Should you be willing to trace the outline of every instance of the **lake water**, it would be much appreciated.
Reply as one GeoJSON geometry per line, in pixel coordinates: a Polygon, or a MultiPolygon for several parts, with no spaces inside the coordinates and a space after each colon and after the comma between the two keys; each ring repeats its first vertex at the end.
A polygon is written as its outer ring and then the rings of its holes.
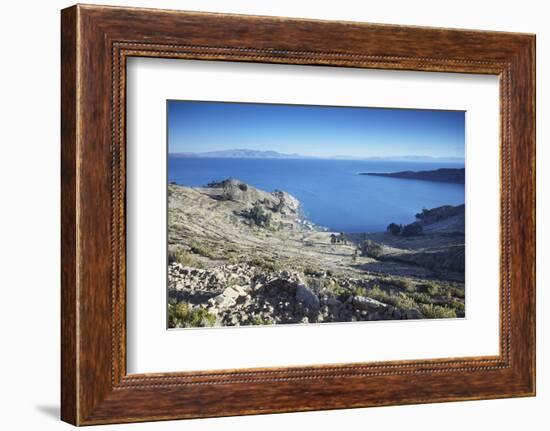
{"type": "Polygon", "coordinates": [[[456,205],[465,203],[464,185],[458,184],[359,175],[360,172],[394,172],[406,170],[431,170],[443,167],[454,168],[463,168],[464,164],[438,163],[308,159],[240,159],[190,158],[168,156],[168,180],[184,186],[203,186],[210,182],[233,177],[265,191],[284,190],[301,201],[303,214],[314,223],[334,231],[351,232],[364,232],[383,231],[391,221],[404,224],[414,221],[414,215],[424,208],[431,208],[443,205],[456,205]]]}

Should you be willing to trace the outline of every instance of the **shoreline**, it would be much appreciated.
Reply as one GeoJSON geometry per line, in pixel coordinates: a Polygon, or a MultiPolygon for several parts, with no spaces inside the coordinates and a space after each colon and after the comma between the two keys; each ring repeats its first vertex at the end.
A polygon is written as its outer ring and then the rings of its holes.
{"type": "MultiPolygon", "coordinates": [[[[353,236],[360,235],[372,235],[386,232],[386,229],[372,230],[366,230],[368,229],[361,230],[333,229],[329,226],[318,224],[310,219],[307,214],[303,209],[303,205],[301,201],[294,197],[298,203],[299,216],[297,220],[298,223],[310,230],[314,230],[318,232],[329,233],[342,233],[353,236]]],[[[181,184],[176,181],[169,181],[167,185],[174,185],[200,191],[206,188],[209,188],[209,185],[192,186],[181,184]]],[[[401,224],[407,224],[414,223],[417,219],[415,218],[414,213],[411,213],[411,218],[407,221],[401,222],[401,224]]],[[[278,188],[269,193],[282,192],[292,196],[287,192],[278,188]]],[[[386,220],[382,223],[388,225],[397,221],[393,220],[390,221],[386,220]]],[[[208,184],[226,181],[222,180],[220,181],[213,181],[208,184]]],[[[371,175],[367,174],[359,173],[359,175],[371,175]]],[[[465,203],[454,205],[455,206],[460,206],[465,203]]]]}

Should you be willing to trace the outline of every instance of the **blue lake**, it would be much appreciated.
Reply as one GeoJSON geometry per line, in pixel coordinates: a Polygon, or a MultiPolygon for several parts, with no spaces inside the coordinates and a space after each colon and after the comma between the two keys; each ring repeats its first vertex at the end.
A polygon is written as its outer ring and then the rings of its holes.
{"type": "Polygon", "coordinates": [[[370,232],[384,230],[390,222],[407,223],[414,221],[414,215],[424,208],[431,208],[443,205],[456,205],[465,203],[464,185],[458,184],[359,175],[360,172],[394,172],[406,170],[431,170],[443,167],[454,168],[463,168],[464,164],[411,162],[308,159],[270,159],[190,158],[168,156],[168,180],[184,186],[203,186],[210,182],[233,177],[258,188],[269,191],[284,190],[300,200],[304,215],[314,223],[334,231],[351,232],[370,232]]]}

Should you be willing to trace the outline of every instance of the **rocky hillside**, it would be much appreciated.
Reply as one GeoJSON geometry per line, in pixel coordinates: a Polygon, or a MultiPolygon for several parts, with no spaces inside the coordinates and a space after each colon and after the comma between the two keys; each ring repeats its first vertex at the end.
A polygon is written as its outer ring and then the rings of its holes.
{"type": "MultiPolygon", "coordinates": [[[[358,280],[348,280],[346,285],[355,287],[347,292],[345,283],[340,292],[330,288],[331,284],[335,284],[338,279],[322,274],[323,287],[313,285],[303,274],[284,270],[270,274],[246,264],[226,265],[209,269],[193,269],[177,263],[169,266],[169,279],[172,286],[171,295],[172,307],[181,302],[204,309],[207,316],[223,325],[243,325],[285,323],[311,323],[390,319],[417,319],[423,317],[417,308],[398,308],[369,297],[367,288],[357,288],[356,284],[369,284],[358,280]]],[[[183,323],[173,319],[174,326],[183,323]]]]}
{"type": "Polygon", "coordinates": [[[388,233],[372,234],[346,234],[322,230],[302,218],[298,201],[288,193],[281,191],[263,191],[235,179],[229,179],[199,188],[190,188],[169,184],[168,238],[169,256],[168,281],[169,311],[169,327],[222,325],[226,326],[283,323],[307,323],[449,317],[464,316],[464,295],[463,274],[448,268],[442,271],[437,262],[424,261],[419,257],[436,249],[449,250],[460,244],[460,238],[443,232],[428,233],[416,238],[397,238],[388,233]],[[364,244],[367,239],[378,244],[373,254],[364,244]]]}

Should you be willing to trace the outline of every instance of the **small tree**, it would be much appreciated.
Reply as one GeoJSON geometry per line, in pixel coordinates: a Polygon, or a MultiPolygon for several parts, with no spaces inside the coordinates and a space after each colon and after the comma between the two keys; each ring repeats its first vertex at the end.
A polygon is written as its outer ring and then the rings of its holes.
{"type": "Polygon", "coordinates": [[[382,253],[383,249],[381,245],[371,240],[367,239],[361,244],[361,255],[373,258],[375,258],[379,257],[382,253]]]}
{"type": "Polygon", "coordinates": [[[225,182],[227,183],[223,184],[223,189],[222,193],[223,199],[229,201],[236,200],[237,196],[236,189],[230,182],[225,182]]]}
{"type": "Polygon", "coordinates": [[[358,248],[355,248],[354,252],[352,256],[352,263],[355,263],[357,260],[358,252],[358,248]]]}
{"type": "Polygon", "coordinates": [[[392,222],[392,223],[389,224],[387,228],[387,231],[393,235],[397,236],[401,234],[403,228],[402,226],[392,222]]]}
{"type": "Polygon", "coordinates": [[[426,207],[424,207],[421,212],[416,214],[415,216],[416,218],[421,220],[425,217],[430,213],[430,209],[429,211],[426,207]]]}
{"type": "Polygon", "coordinates": [[[421,223],[419,222],[414,222],[412,223],[407,225],[403,227],[402,232],[402,236],[409,237],[422,235],[423,233],[423,228],[421,223]]]}
{"type": "Polygon", "coordinates": [[[249,212],[248,216],[257,226],[264,227],[269,227],[272,219],[272,214],[264,209],[257,201],[249,212]]]}

